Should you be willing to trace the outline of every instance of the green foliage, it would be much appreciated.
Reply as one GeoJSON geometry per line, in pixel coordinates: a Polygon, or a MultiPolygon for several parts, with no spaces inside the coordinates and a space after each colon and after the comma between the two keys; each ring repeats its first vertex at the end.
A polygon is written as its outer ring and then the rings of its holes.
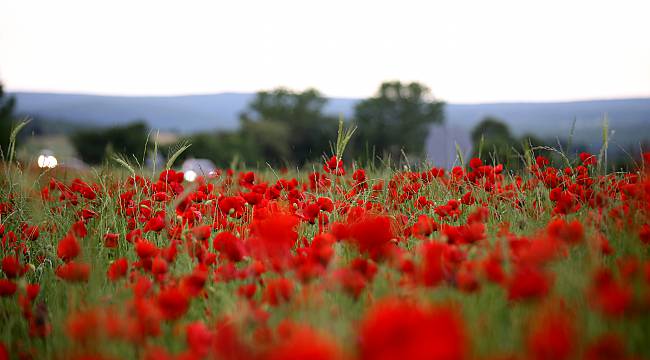
{"type": "Polygon", "coordinates": [[[514,140],[507,125],[499,119],[492,117],[486,117],[472,130],[471,135],[472,142],[476,144],[480,143],[481,139],[486,139],[490,141],[497,141],[510,143],[514,140]]]}
{"type": "MultiPolygon", "coordinates": [[[[545,145],[543,141],[531,134],[526,134],[518,138],[511,134],[509,127],[502,120],[492,117],[487,117],[471,131],[471,138],[474,145],[472,156],[481,158],[489,164],[495,163],[501,163],[512,169],[517,169],[525,164],[523,157],[525,156],[527,150],[540,147],[545,145]]],[[[538,153],[542,154],[539,150],[538,153]]]]}
{"type": "Polygon", "coordinates": [[[142,121],[138,121],[127,125],[111,127],[106,129],[82,130],[73,134],[70,139],[77,152],[83,161],[90,164],[98,164],[102,162],[106,159],[108,149],[112,152],[123,154],[127,156],[141,153],[145,146],[147,139],[147,125],[142,121]]]}
{"type": "Polygon", "coordinates": [[[257,157],[266,159],[274,163],[288,162],[297,165],[301,165],[308,161],[318,159],[330,150],[330,140],[336,138],[337,128],[337,123],[334,118],[323,115],[323,108],[327,101],[317,90],[311,89],[301,92],[296,92],[283,88],[278,88],[271,91],[258,92],[255,99],[249,104],[248,109],[241,114],[242,136],[247,144],[255,144],[258,152],[257,157]]]}
{"type": "Polygon", "coordinates": [[[0,149],[4,155],[7,153],[10,140],[11,130],[12,132],[13,113],[15,106],[15,99],[13,96],[9,97],[6,97],[3,91],[2,83],[0,86],[0,149]]]}
{"type": "Polygon", "coordinates": [[[368,147],[374,148],[374,152],[396,158],[400,157],[402,150],[408,154],[418,156],[423,154],[425,141],[428,134],[429,126],[434,123],[441,123],[444,119],[444,103],[432,99],[429,88],[416,82],[406,83],[395,81],[382,83],[376,96],[362,101],[355,108],[355,122],[358,129],[355,142],[356,153],[361,156],[368,147]]]}
{"type": "Polygon", "coordinates": [[[178,156],[177,160],[184,160],[191,157],[210,159],[217,167],[228,167],[234,158],[253,160],[253,155],[255,144],[250,144],[246,142],[239,131],[235,132],[220,131],[214,132],[197,133],[180,139],[176,143],[161,147],[164,152],[170,155],[174,153],[174,149],[179,148],[184,144],[191,144],[191,147],[188,148],[178,156]]]}

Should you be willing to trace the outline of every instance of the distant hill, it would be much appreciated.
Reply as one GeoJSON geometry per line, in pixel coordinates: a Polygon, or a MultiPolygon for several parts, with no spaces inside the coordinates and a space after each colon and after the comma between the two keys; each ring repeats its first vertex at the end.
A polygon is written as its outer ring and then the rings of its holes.
{"type": "MultiPolygon", "coordinates": [[[[152,128],[183,133],[222,129],[234,129],[238,127],[238,115],[255,96],[251,93],[228,93],[201,95],[134,97],[46,93],[17,92],[17,113],[35,116],[42,120],[60,120],[85,125],[104,126],[128,122],[137,119],[145,119],[152,128]]],[[[619,146],[627,146],[650,141],[650,98],[629,99],[564,102],[462,104],[448,104],[446,108],[446,123],[454,127],[469,130],[484,117],[490,115],[500,118],[507,122],[515,134],[531,133],[543,138],[568,137],[574,118],[576,122],[575,141],[598,147],[601,138],[603,118],[606,114],[611,128],[615,131],[613,138],[619,146]]],[[[342,114],[349,119],[353,113],[354,105],[360,100],[349,98],[330,98],[325,112],[332,114],[342,114]]]]}
{"type": "MultiPolygon", "coordinates": [[[[227,93],[204,95],[135,97],[73,94],[39,93],[18,92],[13,94],[17,100],[17,113],[34,116],[42,119],[61,120],[85,125],[92,124],[103,126],[129,122],[138,119],[145,119],[152,128],[188,133],[216,129],[234,129],[239,126],[238,117],[255,95],[251,93],[227,93]]],[[[346,115],[350,114],[357,99],[330,99],[326,111],[335,114],[342,112],[346,115]]]]}

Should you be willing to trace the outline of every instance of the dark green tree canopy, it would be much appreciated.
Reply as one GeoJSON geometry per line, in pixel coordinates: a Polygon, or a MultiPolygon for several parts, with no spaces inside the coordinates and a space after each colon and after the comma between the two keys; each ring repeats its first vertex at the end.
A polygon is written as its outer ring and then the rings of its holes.
{"type": "Polygon", "coordinates": [[[0,148],[4,155],[8,147],[10,135],[12,127],[13,117],[13,113],[15,106],[15,99],[13,96],[9,97],[5,96],[2,84],[0,84],[0,148]]]}
{"type": "Polygon", "coordinates": [[[83,161],[90,164],[100,164],[106,157],[106,152],[109,147],[116,153],[120,153],[131,158],[131,155],[142,154],[144,150],[147,139],[148,127],[144,121],[137,121],[125,125],[112,127],[104,129],[98,129],[82,130],[73,134],[70,139],[77,152],[83,161]]]}
{"type": "Polygon", "coordinates": [[[322,111],[327,101],[317,90],[311,89],[301,92],[295,92],[282,87],[269,91],[258,92],[255,98],[240,116],[243,135],[246,140],[257,144],[262,154],[261,158],[265,158],[277,163],[288,162],[297,165],[301,165],[308,161],[319,159],[325,153],[329,151],[331,140],[335,138],[337,128],[335,119],[324,115],[322,111]]]}
{"type": "Polygon", "coordinates": [[[474,144],[477,144],[481,141],[482,137],[484,141],[498,141],[511,142],[513,138],[507,125],[501,120],[494,117],[488,116],[481,121],[471,132],[471,138],[474,144]]]}
{"type": "Polygon", "coordinates": [[[361,101],[355,108],[355,121],[357,128],[355,147],[358,154],[363,154],[366,148],[373,148],[377,154],[390,154],[398,157],[402,148],[407,154],[420,155],[424,152],[424,144],[429,131],[429,126],[434,123],[441,123],[444,119],[444,103],[433,98],[428,87],[417,82],[407,83],[395,81],[382,83],[377,93],[374,97],[361,101]]]}
{"type": "Polygon", "coordinates": [[[512,134],[507,124],[498,118],[488,116],[478,123],[472,131],[471,136],[474,146],[472,157],[479,157],[488,163],[501,163],[505,165],[510,169],[518,169],[523,165],[522,158],[525,151],[533,147],[544,145],[544,142],[532,134],[528,134],[518,137],[512,134]]]}

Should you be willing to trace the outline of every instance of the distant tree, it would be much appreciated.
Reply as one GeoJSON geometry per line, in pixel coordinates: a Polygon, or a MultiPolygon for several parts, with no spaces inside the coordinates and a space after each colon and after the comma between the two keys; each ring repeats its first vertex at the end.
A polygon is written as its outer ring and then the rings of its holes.
{"type": "Polygon", "coordinates": [[[484,140],[495,141],[512,142],[513,138],[507,125],[501,120],[494,117],[488,116],[481,121],[471,132],[471,138],[474,144],[480,143],[482,139],[484,140]]]}
{"type": "Polygon", "coordinates": [[[394,158],[399,158],[402,149],[408,154],[418,156],[423,154],[425,141],[431,124],[444,122],[444,103],[433,99],[429,88],[416,82],[408,83],[395,81],[382,83],[376,95],[357,104],[355,108],[355,121],[357,128],[354,145],[357,156],[363,155],[368,147],[378,154],[389,154],[394,158]]]}
{"type": "Polygon", "coordinates": [[[258,154],[258,147],[254,144],[246,142],[239,131],[221,131],[217,132],[206,132],[196,133],[180,139],[176,142],[165,147],[164,152],[169,153],[173,151],[169,150],[175,148],[181,143],[191,143],[190,147],[180,155],[179,160],[183,160],[192,157],[210,159],[218,167],[225,168],[229,166],[236,157],[241,161],[255,161],[258,154]]]}
{"type": "Polygon", "coordinates": [[[472,157],[479,157],[488,162],[503,163],[507,163],[511,157],[515,159],[516,155],[513,150],[513,145],[517,142],[511,134],[508,126],[502,120],[488,116],[475,126],[471,133],[471,136],[474,148],[472,157]]]}
{"type": "Polygon", "coordinates": [[[330,143],[336,136],[337,124],[335,119],[324,115],[322,110],[327,101],[316,89],[309,89],[303,92],[296,92],[283,88],[278,88],[273,90],[258,92],[255,98],[240,116],[242,131],[245,140],[259,145],[262,157],[277,163],[286,161],[299,165],[303,164],[307,161],[319,158],[330,149],[330,143]]]}
{"type": "Polygon", "coordinates": [[[13,117],[13,113],[15,106],[15,99],[13,96],[7,97],[4,93],[2,84],[0,84],[0,148],[3,154],[6,154],[9,142],[10,135],[12,127],[13,117]]]}
{"type": "MultiPolygon", "coordinates": [[[[498,118],[488,116],[475,126],[471,133],[471,136],[474,147],[472,157],[480,157],[488,163],[494,162],[504,164],[510,169],[517,169],[524,165],[523,157],[526,149],[532,149],[546,144],[533,134],[525,134],[518,138],[511,133],[507,124],[498,118]]],[[[537,149],[535,154],[542,154],[548,156],[547,152],[542,150],[537,149]]]]}
{"type": "Polygon", "coordinates": [[[122,154],[130,158],[134,155],[140,157],[143,153],[146,142],[148,129],[146,124],[142,121],[137,121],[126,125],[113,127],[105,129],[81,130],[71,135],[70,139],[77,152],[83,161],[90,164],[99,164],[105,159],[107,148],[110,146],[111,151],[122,154]]]}

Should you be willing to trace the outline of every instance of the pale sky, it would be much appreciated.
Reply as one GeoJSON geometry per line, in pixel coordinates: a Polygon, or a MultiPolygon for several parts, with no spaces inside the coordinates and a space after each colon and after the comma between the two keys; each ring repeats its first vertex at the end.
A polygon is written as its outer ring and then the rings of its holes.
{"type": "Polygon", "coordinates": [[[9,91],[45,91],[127,95],[170,95],[227,92],[250,92],[282,85],[299,90],[313,86],[329,96],[346,97],[368,97],[385,80],[419,81],[429,86],[436,97],[450,102],[537,101],[650,96],[650,0],[579,0],[377,1],[296,0],[227,1],[59,0],[0,0],[0,80],[9,91]]]}

